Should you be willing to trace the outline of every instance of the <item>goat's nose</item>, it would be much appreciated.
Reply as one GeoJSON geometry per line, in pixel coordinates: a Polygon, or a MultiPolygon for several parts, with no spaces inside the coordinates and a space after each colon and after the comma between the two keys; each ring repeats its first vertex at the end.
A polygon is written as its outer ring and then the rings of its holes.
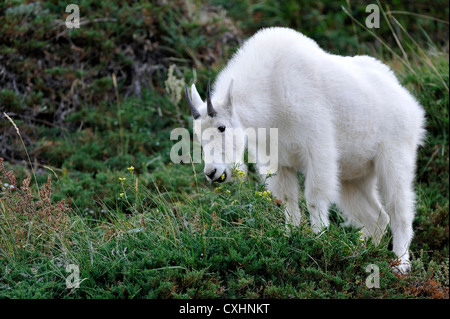
{"type": "Polygon", "coordinates": [[[218,169],[214,169],[214,170],[208,173],[205,173],[206,175],[207,176],[212,180],[217,170],[218,169]]]}

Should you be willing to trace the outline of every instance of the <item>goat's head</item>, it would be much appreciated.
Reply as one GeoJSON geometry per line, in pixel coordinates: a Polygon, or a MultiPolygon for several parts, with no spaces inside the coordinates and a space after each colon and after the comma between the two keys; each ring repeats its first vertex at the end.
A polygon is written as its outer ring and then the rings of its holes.
{"type": "Polygon", "coordinates": [[[210,88],[210,80],[208,82],[206,102],[201,99],[194,84],[191,87],[191,91],[192,99],[186,86],[186,95],[194,121],[194,135],[201,144],[203,149],[203,156],[205,163],[204,172],[208,180],[212,182],[219,182],[232,181],[235,165],[242,162],[244,142],[240,135],[236,136],[235,126],[239,126],[233,118],[232,99],[232,94],[233,80],[231,80],[228,90],[223,99],[212,102],[210,88]]]}

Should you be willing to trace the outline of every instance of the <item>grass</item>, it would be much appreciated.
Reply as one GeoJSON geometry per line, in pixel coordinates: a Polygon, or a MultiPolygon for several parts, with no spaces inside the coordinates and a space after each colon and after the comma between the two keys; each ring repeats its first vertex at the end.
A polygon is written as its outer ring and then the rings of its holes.
{"type": "MultiPolygon", "coordinates": [[[[57,209],[45,210],[49,213],[44,220],[35,211],[23,216],[22,210],[13,210],[3,203],[2,219],[10,223],[20,216],[26,218],[12,227],[3,227],[1,255],[9,257],[2,273],[0,296],[11,298],[374,298],[445,297],[445,283],[448,279],[448,262],[425,264],[425,256],[418,256],[413,260],[414,270],[408,277],[396,277],[390,269],[395,258],[388,248],[388,237],[378,246],[360,241],[358,231],[340,226],[337,215],[329,231],[320,235],[314,234],[306,222],[287,235],[281,210],[269,193],[263,191],[259,183],[242,183],[237,186],[226,185],[210,190],[203,187],[193,194],[178,194],[172,190],[162,190],[156,186],[151,190],[140,185],[133,169],[122,173],[124,181],[117,180],[122,189],[118,199],[133,213],[124,214],[120,209],[114,210],[105,206],[103,215],[95,218],[79,214],[61,215],[57,209]],[[81,288],[66,289],[65,280],[69,275],[64,269],[69,264],[76,264],[80,270],[81,288]],[[366,266],[375,263],[380,269],[380,289],[366,288],[366,266]],[[429,284],[428,276],[433,276],[434,288],[429,291],[424,287],[429,284]]],[[[25,189],[23,193],[11,191],[2,202],[8,203],[27,195],[25,189]]],[[[189,170],[173,168],[179,173],[189,174],[189,170]]]]}
{"type": "MultiPolygon", "coordinates": [[[[25,75],[6,79],[12,85],[0,90],[0,105],[10,118],[2,120],[0,126],[7,142],[1,153],[6,160],[0,162],[0,298],[383,298],[448,298],[449,145],[448,138],[448,53],[432,35],[441,33],[442,22],[405,14],[410,8],[384,8],[383,19],[390,19],[377,34],[389,48],[372,41],[369,33],[352,20],[336,5],[306,4],[300,8],[296,1],[271,2],[236,1],[234,6],[216,1],[228,15],[213,6],[199,7],[191,12],[186,3],[171,11],[170,3],[157,8],[137,3],[131,6],[99,8],[121,23],[91,23],[72,34],[61,34],[62,40],[49,40],[45,35],[53,34],[55,39],[63,30],[38,23],[46,16],[54,18],[56,5],[44,1],[32,7],[35,13],[24,14],[15,5],[7,3],[9,27],[3,24],[1,57],[12,60],[10,75],[25,75]],[[194,80],[203,83],[215,76],[241,40],[259,27],[273,24],[292,26],[318,36],[321,45],[336,53],[370,53],[388,62],[404,84],[427,110],[427,142],[419,151],[416,186],[418,197],[412,249],[412,272],[402,277],[391,272],[396,259],[391,251],[389,233],[377,247],[371,242],[360,242],[358,230],[345,227],[338,211],[332,207],[330,230],[317,236],[310,230],[306,205],[301,199],[302,225],[287,233],[282,209],[257,177],[252,164],[246,182],[216,186],[205,183],[201,164],[171,164],[169,154],[173,142],[168,138],[173,127],[191,127],[189,111],[179,91],[194,80]],[[29,82],[33,91],[24,97],[26,78],[40,58],[50,66],[29,82]],[[67,265],[76,265],[80,272],[80,288],[66,288],[67,265]],[[368,288],[366,266],[374,264],[380,269],[380,288],[368,288]],[[51,57],[68,56],[60,65],[53,65],[40,48],[46,48],[51,57]],[[19,34],[30,38],[27,50],[13,38],[19,34]],[[79,56],[68,54],[67,40],[82,50],[79,56]],[[152,59],[154,68],[149,78],[145,70],[144,59],[152,59]],[[37,31],[31,35],[19,22],[27,20],[37,31]],[[14,57],[17,52],[25,52],[21,64],[14,57]],[[153,34],[146,37],[144,28],[149,28],[153,34]],[[99,47],[99,38],[110,39],[99,47]],[[140,73],[139,80],[127,76],[140,73]],[[72,93],[64,97],[60,88],[72,93]]],[[[360,22],[362,6],[353,4],[345,9],[360,22]]],[[[95,6],[87,0],[83,3],[97,19],[95,6]]],[[[438,12],[423,12],[437,17],[438,12]]]]}
{"type": "MultiPolygon", "coordinates": [[[[31,242],[16,247],[18,240],[13,238],[12,228],[5,228],[2,245],[15,248],[9,254],[10,260],[2,275],[3,297],[27,298],[31,297],[128,298],[319,298],[380,297],[396,288],[401,290],[402,280],[392,274],[389,263],[393,256],[383,245],[378,247],[360,242],[357,231],[332,227],[330,231],[320,236],[313,234],[306,222],[287,237],[281,209],[267,192],[256,191],[260,186],[253,184],[242,184],[237,188],[225,185],[211,193],[204,189],[194,196],[185,194],[177,195],[159,190],[141,189],[133,172],[126,172],[121,199],[133,214],[125,214],[105,208],[105,216],[96,219],[73,215],[64,222],[65,228],[50,234],[54,240],[41,242],[42,248],[31,242]],[[370,263],[377,263],[382,268],[384,290],[370,290],[365,287],[365,266],[370,263]],[[72,290],[65,289],[66,264],[75,264],[80,268],[81,288],[72,290]],[[36,282],[47,282],[37,292],[36,282]],[[26,259],[33,261],[23,266],[26,259]],[[48,251],[48,256],[40,252],[48,251]],[[22,278],[16,286],[17,278],[22,278]]],[[[27,227],[33,219],[23,221],[23,238],[39,238],[42,231],[39,226],[49,224],[44,220],[27,227]]],[[[60,217],[54,209],[53,216],[57,222],[60,217]]],[[[3,214],[12,210],[4,209],[3,214]]]]}

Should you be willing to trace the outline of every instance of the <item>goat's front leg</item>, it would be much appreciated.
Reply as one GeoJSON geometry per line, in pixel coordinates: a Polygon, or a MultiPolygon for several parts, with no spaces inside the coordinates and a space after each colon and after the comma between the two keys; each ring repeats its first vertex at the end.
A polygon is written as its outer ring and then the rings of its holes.
{"type": "Polygon", "coordinates": [[[279,167],[275,173],[266,179],[267,187],[268,189],[277,199],[282,201],[286,205],[285,209],[286,225],[299,226],[301,219],[301,213],[298,205],[299,189],[299,183],[297,173],[293,168],[283,167],[279,167]]]}
{"type": "Polygon", "coordinates": [[[328,148],[329,152],[309,152],[310,156],[305,173],[305,197],[307,206],[310,216],[311,225],[314,232],[317,233],[329,226],[329,212],[328,210],[331,202],[337,202],[339,194],[338,170],[338,166],[335,154],[332,150],[332,148],[328,148]]]}
{"type": "Polygon", "coordinates": [[[330,202],[321,192],[317,190],[312,187],[307,189],[305,186],[305,195],[307,206],[310,216],[310,220],[312,229],[315,233],[319,233],[323,229],[329,227],[329,214],[328,210],[329,208],[330,202]]]}

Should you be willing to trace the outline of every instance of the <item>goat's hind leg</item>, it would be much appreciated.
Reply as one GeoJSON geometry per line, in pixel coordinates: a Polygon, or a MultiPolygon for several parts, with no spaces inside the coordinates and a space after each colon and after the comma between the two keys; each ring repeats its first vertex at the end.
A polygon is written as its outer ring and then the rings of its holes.
{"type": "Polygon", "coordinates": [[[390,218],[390,227],[393,237],[393,251],[398,257],[401,263],[398,267],[399,271],[404,272],[409,271],[410,267],[409,258],[409,248],[413,235],[413,221],[415,213],[415,195],[413,189],[413,185],[415,166],[415,154],[406,148],[400,149],[381,149],[375,160],[375,169],[378,179],[378,183],[381,194],[384,201],[386,210],[390,218]]]}

